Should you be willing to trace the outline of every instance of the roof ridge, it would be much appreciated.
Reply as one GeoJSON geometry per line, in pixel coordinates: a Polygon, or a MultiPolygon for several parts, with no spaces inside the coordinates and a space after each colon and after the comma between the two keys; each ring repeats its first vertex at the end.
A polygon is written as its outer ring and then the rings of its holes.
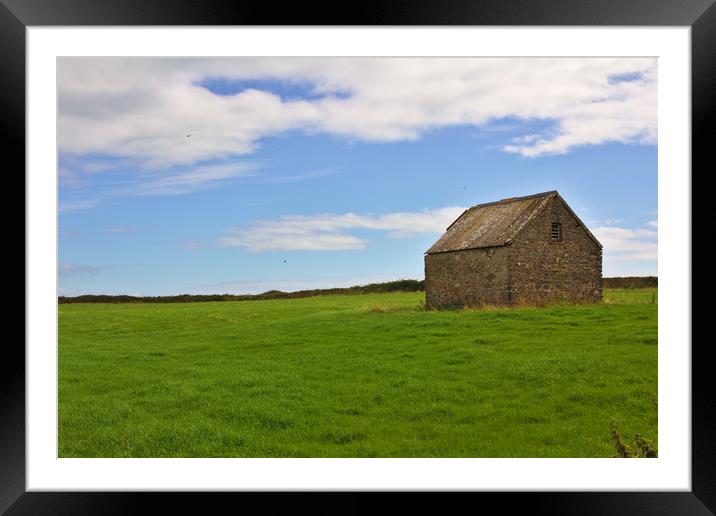
{"type": "Polygon", "coordinates": [[[518,197],[513,197],[491,202],[483,203],[472,206],[466,209],[446,228],[446,232],[459,220],[468,212],[476,208],[500,204],[507,204],[513,202],[534,198],[546,196],[556,194],[554,195],[559,195],[557,190],[548,191],[534,194],[518,197]]]}
{"type": "Polygon", "coordinates": [[[466,211],[481,207],[499,204],[505,204],[513,202],[520,201],[532,198],[540,197],[544,197],[555,194],[559,195],[557,190],[548,191],[534,194],[518,197],[512,197],[490,202],[478,204],[470,207],[466,211]]]}

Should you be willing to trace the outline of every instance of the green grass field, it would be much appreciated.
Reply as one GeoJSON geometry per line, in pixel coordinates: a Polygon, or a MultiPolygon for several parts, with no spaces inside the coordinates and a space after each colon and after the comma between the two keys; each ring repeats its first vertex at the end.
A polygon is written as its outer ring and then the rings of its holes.
{"type": "Polygon", "coordinates": [[[615,421],[625,442],[633,448],[635,432],[657,444],[657,316],[656,289],[607,291],[604,304],[430,312],[420,309],[423,293],[334,296],[265,301],[171,304],[64,304],[59,306],[59,457],[613,457],[616,449],[609,429],[615,421]]]}

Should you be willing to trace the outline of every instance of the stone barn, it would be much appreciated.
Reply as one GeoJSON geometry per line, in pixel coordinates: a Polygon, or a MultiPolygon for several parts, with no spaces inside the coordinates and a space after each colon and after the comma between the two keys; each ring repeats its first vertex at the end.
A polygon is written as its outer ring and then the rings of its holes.
{"type": "Polygon", "coordinates": [[[552,301],[599,302],[602,298],[602,247],[600,243],[557,192],[552,191],[528,196],[511,198],[471,207],[453,222],[439,240],[425,254],[425,288],[427,309],[486,305],[539,304],[552,301]]]}

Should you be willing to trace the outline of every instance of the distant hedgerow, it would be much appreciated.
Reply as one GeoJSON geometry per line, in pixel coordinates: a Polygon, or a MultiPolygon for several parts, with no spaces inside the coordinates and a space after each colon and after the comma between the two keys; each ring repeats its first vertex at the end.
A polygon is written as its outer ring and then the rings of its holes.
{"type": "Polygon", "coordinates": [[[395,281],[340,288],[304,290],[292,292],[285,292],[277,290],[272,290],[259,294],[239,294],[195,295],[185,294],[173,296],[140,296],[118,295],[82,295],[74,297],[59,296],[58,300],[59,304],[80,303],[181,303],[204,302],[237,301],[302,298],[326,295],[344,295],[367,294],[398,292],[417,292],[424,291],[424,281],[405,279],[395,281]]]}

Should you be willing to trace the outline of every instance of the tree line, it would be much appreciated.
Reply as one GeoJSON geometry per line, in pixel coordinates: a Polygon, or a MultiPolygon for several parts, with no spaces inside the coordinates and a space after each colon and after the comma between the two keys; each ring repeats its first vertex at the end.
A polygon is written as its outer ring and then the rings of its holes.
{"type": "MultiPolygon", "coordinates": [[[[172,296],[140,296],[118,295],[82,295],[73,297],[61,296],[57,299],[60,304],[79,303],[179,303],[202,302],[237,301],[304,298],[325,295],[343,295],[397,292],[417,292],[424,291],[424,280],[416,280],[407,279],[394,281],[341,288],[316,289],[287,292],[276,290],[271,290],[258,294],[218,294],[204,295],[184,294],[172,296]]],[[[649,276],[645,277],[618,277],[604,278],[603,283],[604,288],[642,288],[657,287],[657,277],[649,276]]]]}
{"type": "Polygon", "coordinates": [[[416,292],[424,290],[424,281],[412,280],[399,280],[395,281],[342,288],[316,289],[287,292],[276,290],[271,290],[258,294],[223,294],[201,295],[184,294],[172,296],[140,296],[118,295],[83,295],[72,297],[60,296],[58,300],[60,304],[75,303],[178,303],[201,302],[236,301],[280,299],[287,299],[309,297],[325,295],[342,295],[396,292],[416,292]]]}

